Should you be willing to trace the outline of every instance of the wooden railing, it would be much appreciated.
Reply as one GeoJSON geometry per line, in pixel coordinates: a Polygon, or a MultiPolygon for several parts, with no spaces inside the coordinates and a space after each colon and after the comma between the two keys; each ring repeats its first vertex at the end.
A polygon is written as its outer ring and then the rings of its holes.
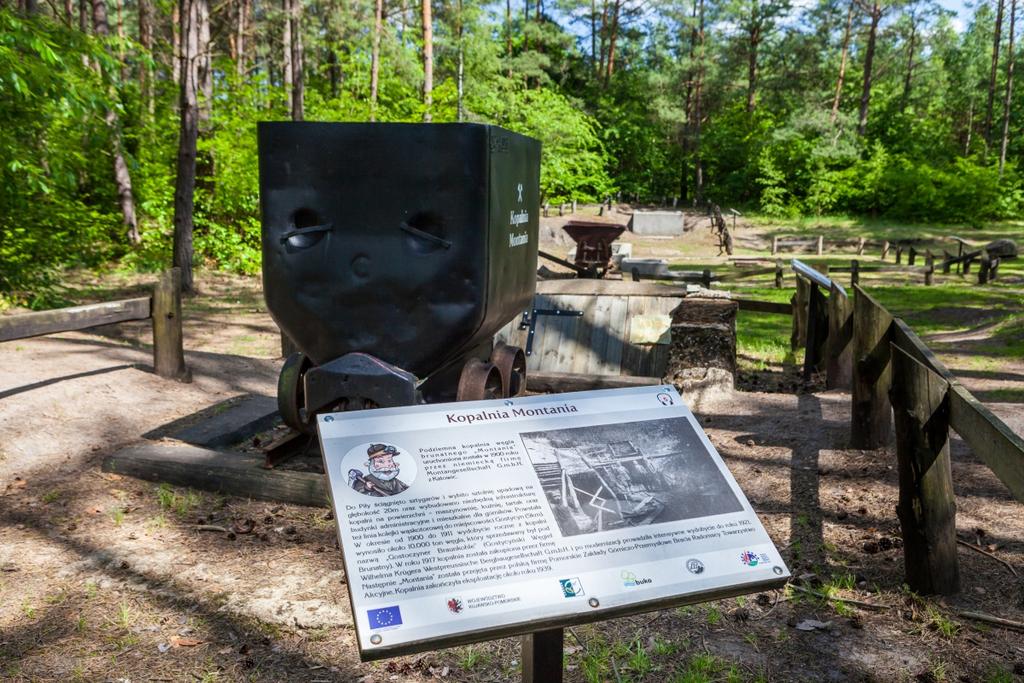
{"type": "Polygon", "coordinates": [[[0,342],[10,341],[55,333],[80,330],[98,326],[136,320],[152,319],[154,370],[158,376],[181,381],[190,381],[191,375],[184,362],[181,311],[181,269],[174,268],[162,273],[150,297],[143,297],[0,317],[0,342]]]}
{"type": "MultiPolygon", "coordinates": [[[[853,286],[852,301],[833,282],[826,293],[819,283],[797,274],[797,294],[792,298],[793,347],[805,346],[805,373],[825,371],[827,386],[852,389],[851,446],[871,450],[888,445],[894,422],[899,476],[899,500],[897,511],[903,536],[907,584],[920,593],[952,594],[959,589],[959,572],[956,552],[955,505],[949,453],[949,429],[956,431],[1018,501],[1024,502],[1024,440],[971,394],[902,319],[895,317],[858,285],[853,286]]],[[[749,304],[740,310],[762,310],[749,304]]]]}

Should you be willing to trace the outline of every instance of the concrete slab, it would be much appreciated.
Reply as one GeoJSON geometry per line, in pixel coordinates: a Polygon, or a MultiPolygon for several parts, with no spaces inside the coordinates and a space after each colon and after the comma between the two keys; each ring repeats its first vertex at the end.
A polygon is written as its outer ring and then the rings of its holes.
{"type": "Polygon", "coordinates": [[[679,211],[634,211],[627,228],[638,235],[669,236],[677,236],[682,235],[685,229],[685,219],[683,213],[679,211]]]}

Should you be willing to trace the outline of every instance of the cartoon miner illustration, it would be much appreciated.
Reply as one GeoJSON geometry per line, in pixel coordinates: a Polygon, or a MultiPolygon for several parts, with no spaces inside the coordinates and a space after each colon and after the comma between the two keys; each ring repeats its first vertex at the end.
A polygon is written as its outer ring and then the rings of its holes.
{"type": "Polygon", "coordinates": [[[408,489],[408,485],[397,478],[400,471],[399,465],[394,459],[401,454],[394,446],[386,444],[371,444],[367,451],[368,460],[366,464],[369,473],[364,475],[359,469],[350,469],[348,475],[350,486],[355,490],[366,495],[380,497],[395,495],[408,489]]]}

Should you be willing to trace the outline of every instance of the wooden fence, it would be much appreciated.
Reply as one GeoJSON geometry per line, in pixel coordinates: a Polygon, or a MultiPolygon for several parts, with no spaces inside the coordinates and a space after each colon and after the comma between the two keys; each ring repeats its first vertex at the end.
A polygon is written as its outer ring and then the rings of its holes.
{"type": "Polygon", "coordinates": [[[10,341],[61,332],[80,330],[98,326],[136,320],[152,319],[154,372],[161,377],[183,381],[190,381],[191,376],[184,360],[182,337],[181,302],[181,269],[174,268],[162,273],[150,296],[0,317],[0,342],[10,341]]]}
{"type": "MultiPolygon", "coordinates": [[[[955,503],[949,452],[949,429],[956,431],[1018,501],[1024,502],[1024,440],[971,394],[902,319],[895,317],[856,284],[851,299],[844,295],[833,281],[827,293],[818,284],[798,275],[798,286],[789,311],[793,319],[792,345],[806,347],[804,372],[825,371],[828,388],[851,388],[851,446],[873,450],[889,444],[894,423],[899,480],[899,499],[897,511],[903,537],[907,584],[919,593],[953,594],[959,590],[959,566],[956,551],[955,503]]],[[[740,310],[784,313],[781,305],[740,300],[740,310]]]]}

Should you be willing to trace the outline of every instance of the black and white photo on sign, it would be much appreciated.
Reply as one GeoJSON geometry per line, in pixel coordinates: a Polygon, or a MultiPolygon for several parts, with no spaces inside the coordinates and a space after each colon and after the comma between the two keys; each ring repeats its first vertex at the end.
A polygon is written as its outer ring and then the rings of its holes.
{"type": "Polygon", "coordinates": [[[742,506],[704,444],[685,416],[655,420],[522,433],[521,438],[563,537],[709,516],[740,511],[742,506]]]}

